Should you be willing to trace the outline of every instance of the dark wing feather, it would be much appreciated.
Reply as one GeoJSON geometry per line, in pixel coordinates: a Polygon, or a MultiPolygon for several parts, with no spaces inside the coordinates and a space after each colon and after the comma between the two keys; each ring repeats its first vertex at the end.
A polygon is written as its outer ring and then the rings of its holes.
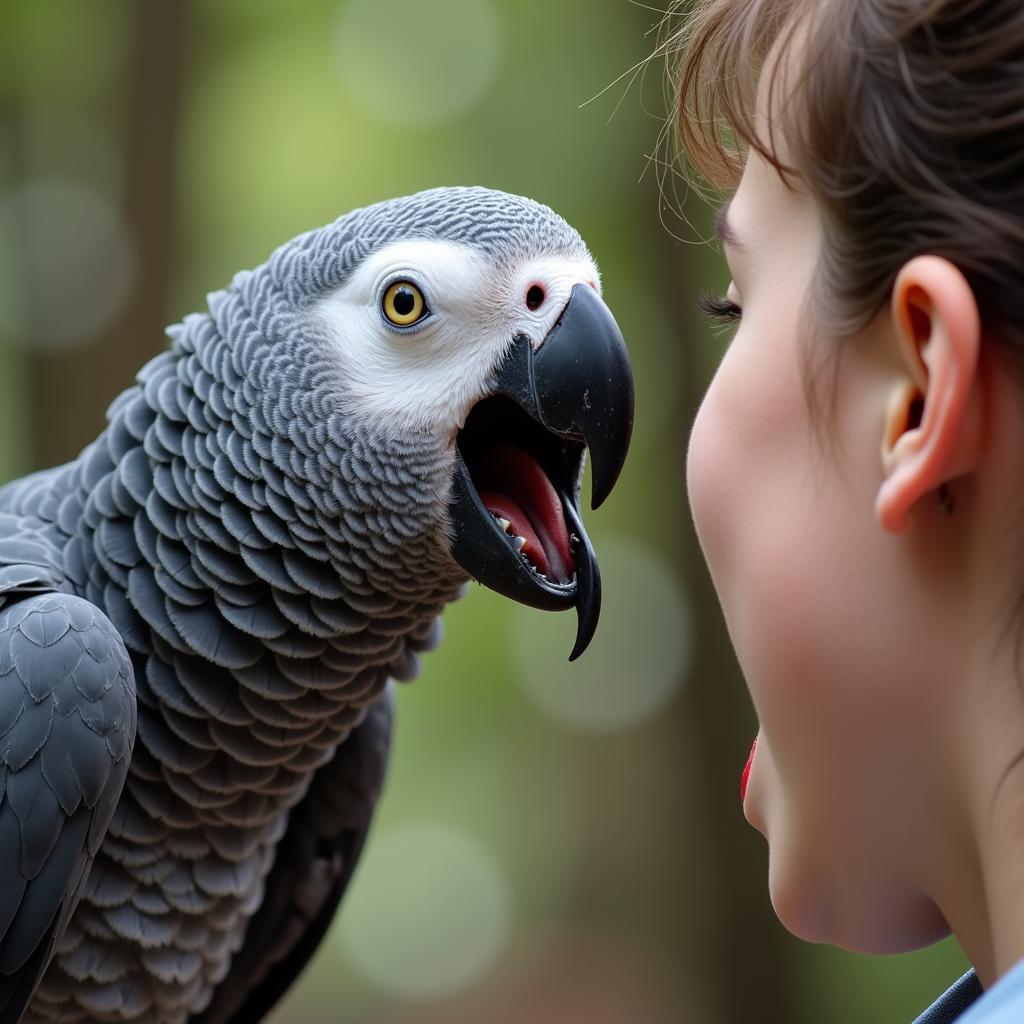
{"type": "Polygon", "coordinates": [[[288,828],[277,849],[275,864],[267,880],[264,899],[248,928],[244,944],[206,1010],[191,1018],[190,1024],[254,1024],[264,1018],[305,967],[326,933],[358,860],[383,783],[390,741],[393,699],[390,685],[383,698],[371,707],[363,721],[340,746],[332,761],[317,771],[306,795],[291,813],[288,828]]]}
{"type": "MultiPolygon", "coordinates": [[[[0,1024],[11,1024],[21,1017],[77,902],[86,875],[111,818],[126,777],[135,732],[136,712],[133,669],[121,639],[107,618],[87,600],[59,593],[22,593],[12,588],[4,589],[0,578],[0,745],[0,1010],[0,1024]]],[[[0,570],[11,577],[32,575],[28,570],[20,574],[0,560],[0,570]]]]}

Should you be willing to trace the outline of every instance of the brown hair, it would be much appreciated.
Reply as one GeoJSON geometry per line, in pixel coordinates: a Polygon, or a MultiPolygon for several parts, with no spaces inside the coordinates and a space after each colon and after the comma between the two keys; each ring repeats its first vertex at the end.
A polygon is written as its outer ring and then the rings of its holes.
{"type": "MultiPolygon", "coordinates": [[[[1024,357],[1024,3],[1012,0],[697,0],[676,38],[678,136],[693,167],[717,188],[736,187],[748,146],[774,164],[784,181],[796,173],[815,197],[822,213],[823,241],[812,300],[822,323],[841,336],[861,330],[887,301],[897,272],[908,259],[925,252],[944,256],[960,268],[973,289],[987,332],[1013,343],[1024,357]],[[757,137],[754,126],[756,89],[769,52],[777,42],[782,50],[800,33],[800,76],[770,108],[784,110],[785,125],[771,125],[768,138],[757,137]],[[782,161],[773,133],[784,132],[790,165],[782,161]]],[[[778,62],[772,65],[769,95],[778,85],[778,62]]]]}

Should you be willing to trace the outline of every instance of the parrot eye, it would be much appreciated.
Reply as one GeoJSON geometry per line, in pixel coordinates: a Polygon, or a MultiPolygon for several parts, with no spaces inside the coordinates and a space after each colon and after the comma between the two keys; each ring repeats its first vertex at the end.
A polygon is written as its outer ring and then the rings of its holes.
{"type": "Polygon", "coordinates": [[[422,293],[416,285],[406,280],[401,280],[393,283],[386,291],[383,299],[382,310],[385,317],[395,327],[409,327],[421,320],[429,313],[422,293]]]}

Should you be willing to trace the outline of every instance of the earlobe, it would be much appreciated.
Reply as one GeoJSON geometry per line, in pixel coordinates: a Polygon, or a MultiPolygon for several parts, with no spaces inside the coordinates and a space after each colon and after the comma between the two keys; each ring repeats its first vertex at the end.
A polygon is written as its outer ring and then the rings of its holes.
{"type": "Polygon", "coordinates": [[[881,454],[884,477],[876,498],[876,515],[883,528],[896,534],[907,529],[910,511],[917,501],[975,468],[979,457],[980,425],[977,368],[981,336],[980,320],[973,292],[960,270],[941,256],[916,256],[902,268],[892,288],[891,327],[900,352],[903,372],[888,401],[881,454]]]}

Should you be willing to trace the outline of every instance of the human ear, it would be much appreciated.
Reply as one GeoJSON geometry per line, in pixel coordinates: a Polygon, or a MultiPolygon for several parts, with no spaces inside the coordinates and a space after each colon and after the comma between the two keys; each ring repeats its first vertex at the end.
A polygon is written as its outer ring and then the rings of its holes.
{"type": "Polygon", "coordinates": [[[887,405],[882,450],[884,478],[876,497],[875,514],[883,529],[898,534],[907,528],[910,509],[920,499],[955,478],[971,472],[978,464],[980,440],[980,424],[977,370],[981,336],[980,319],[972,289],[958,268],[944,258],[925,254],[909,260],[900,271],[893,286],[890,311],[892,331],[901,356],[902,375],[887,405]]]}

